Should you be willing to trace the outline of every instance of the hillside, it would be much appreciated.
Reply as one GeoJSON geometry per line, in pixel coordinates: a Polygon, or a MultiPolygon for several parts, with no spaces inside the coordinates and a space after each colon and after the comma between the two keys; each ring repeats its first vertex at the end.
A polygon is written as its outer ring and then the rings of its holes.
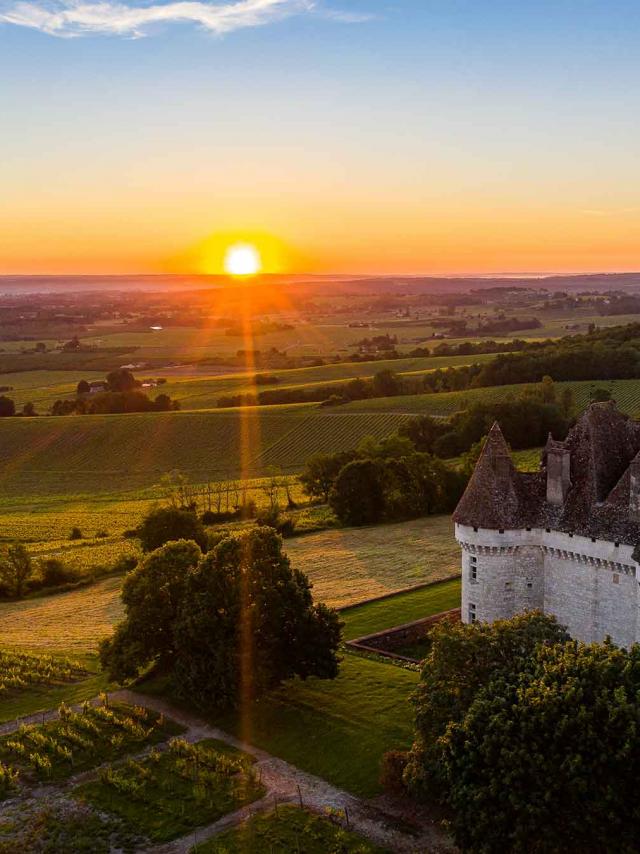
{"type": "Polygon", "coordinates": [[[23,419],[1,419],[0,424],[0,482],[3,495],[34,495],[124,493],[152,486],[168,471],[180,468],[195,482],[218,479],[257,476],[271,466],[278,466],[284,472],[298,472],[312,453],[354,448],[365,434],[381,438],[395,431],[407,416],[385,413],[345,413],[305,407],[256,409],[23,419]]]}

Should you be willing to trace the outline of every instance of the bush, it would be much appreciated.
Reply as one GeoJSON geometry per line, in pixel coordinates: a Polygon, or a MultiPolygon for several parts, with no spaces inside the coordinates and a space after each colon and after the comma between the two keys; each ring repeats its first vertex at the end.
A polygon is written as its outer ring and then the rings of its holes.
{"type": "Polygon", "coordinates": [[[207,547],[207,536],[201,521],[197,518],[196,513],[190,510],[171,507],[153,509],[143,521],[138,529],[138,536],[144,551],[149,552],[159,548],[168,542],[180,540],[190,540],[196,542],[204,552],[207,547]]]}
{"type": "Polygon", "coordinates": [[[79,574],[76,570],[66,566],[61,560],[54,558],[49,558],[42,562],[40,566],[40,571],[42,582],[44,587],[54,587],[69,583],[76,582],[79,578],[79,574]]]}
{"type": "Polygon", "coordinates": [[[392,750],[385,753],[382,760],[379,781],[381,786],[388,792],[392,794],[402,794],[406,793],[406,786],[403,779],[403,775],[408,761],[408,755],[406,751],[392,750]]]}
{"type": "Polygon", "coordinates": [[[76,540],[83,539],[83,533],[79,527],[74,526],[71,530],[69,537],[70,540],[76,540]]]}

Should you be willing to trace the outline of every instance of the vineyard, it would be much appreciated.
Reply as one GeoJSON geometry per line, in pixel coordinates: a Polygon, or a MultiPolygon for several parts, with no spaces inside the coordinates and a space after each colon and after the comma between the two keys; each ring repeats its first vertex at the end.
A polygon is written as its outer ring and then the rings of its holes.
{"type": "Polygon", "coordinates": [[[25,499],[32,496],[41,502],[56,495],[78,500],[85,493],[96,499],[117,493],[122,496],[156,486],[163,474],[179,468],[195,482],[262,476],[268,466],[278,466],[285,472],[300,472],[309,455],[320,450],[343,450],[355,447],[366,434],[381,438],[397,429],[406,417],[383,412],[372,414],[330,413],[305,407],[211,412],[138,414],[30,419],[3,419],[0,423],[0,468],[4,505],[13,496],[25,499]]]}
{"type": "Polygon", "coordinates": [[[383,854],[382,850],[365,839],[344,829],[330,818],[318,815],[291,805],[284,805],[274,811],[253,816],[236,828],[225,831],[206,842],[198,845],[193,849],[193,854],[263,854],[267,852],[303,852],[307,854],[326,854],[333,851],[342,854],[383,854]]]}
{"type": "Polygon", "coordinates": [[[97,780],[82,785],[75,790],[75,796],[96,809],[116,815],[154,842],[164,842],[185,834],[197,827],[208,824],[263,796],[265,790],[256,778],[248,756],[221,743],[210,739],[193,744],[177,737],[170,741],[167,751],[152,750],[143,760],[130,759],[122,764],[99,769],[97,780]]]}
{"type": "Polygon", "coordinates": [[[177,724],[143,708],[119,705],[109,707],[105,700],[102,705],[95,706],[86,701],[80,712],[73,711],[63,703],[59,708],[57,719],[39,725],[21,724],[17,731],[0,739],[0,759],[6,766],[18,771],[22,782],[36,783],[42,781],[62,780],[76,773],[95,767],[133,752],[139,752],[143,747],[161,742],[182,730],[177,724]]]}
{"type": "Polygon", "coordinates": [[[35,686],[54,686],[82,680],[87,674],[78,662],[65,658],[56,658],[46,655],[38,655],[0,650],[0,700],[35,686]]]}

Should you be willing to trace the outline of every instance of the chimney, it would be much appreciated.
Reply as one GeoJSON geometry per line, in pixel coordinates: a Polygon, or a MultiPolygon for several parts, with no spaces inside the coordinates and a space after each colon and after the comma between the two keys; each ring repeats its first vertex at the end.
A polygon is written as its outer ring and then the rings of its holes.
{"type": "Polygon", "coordinates": [[[640,522],[640,459],[637,457],[632,460],[629,467],[630,479],[629,508],[629,516],[632,521],[640,522]]]}
{"type": "Polygon", "coordinates": [[[547,444],[546,455],[547,483],[547,501],[552,504],[560,506],[564,504],[568,491],[571,485],[570,469],[571,451],[559,443],[554,442],[550,439],[547,444]]]}

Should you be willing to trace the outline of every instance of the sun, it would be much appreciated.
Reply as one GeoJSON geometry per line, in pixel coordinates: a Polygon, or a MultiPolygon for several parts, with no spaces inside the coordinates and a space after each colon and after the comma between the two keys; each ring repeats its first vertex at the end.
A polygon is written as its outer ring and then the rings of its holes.
{"type": "Polygon", "coordinates": [[[260,272],[262,265],[260,254],[253,244],[237,243],[228,247],[225,253],[224,260],[224,269],[227,274],[240,277],[247,276],[253,276],[260,272]]]}

